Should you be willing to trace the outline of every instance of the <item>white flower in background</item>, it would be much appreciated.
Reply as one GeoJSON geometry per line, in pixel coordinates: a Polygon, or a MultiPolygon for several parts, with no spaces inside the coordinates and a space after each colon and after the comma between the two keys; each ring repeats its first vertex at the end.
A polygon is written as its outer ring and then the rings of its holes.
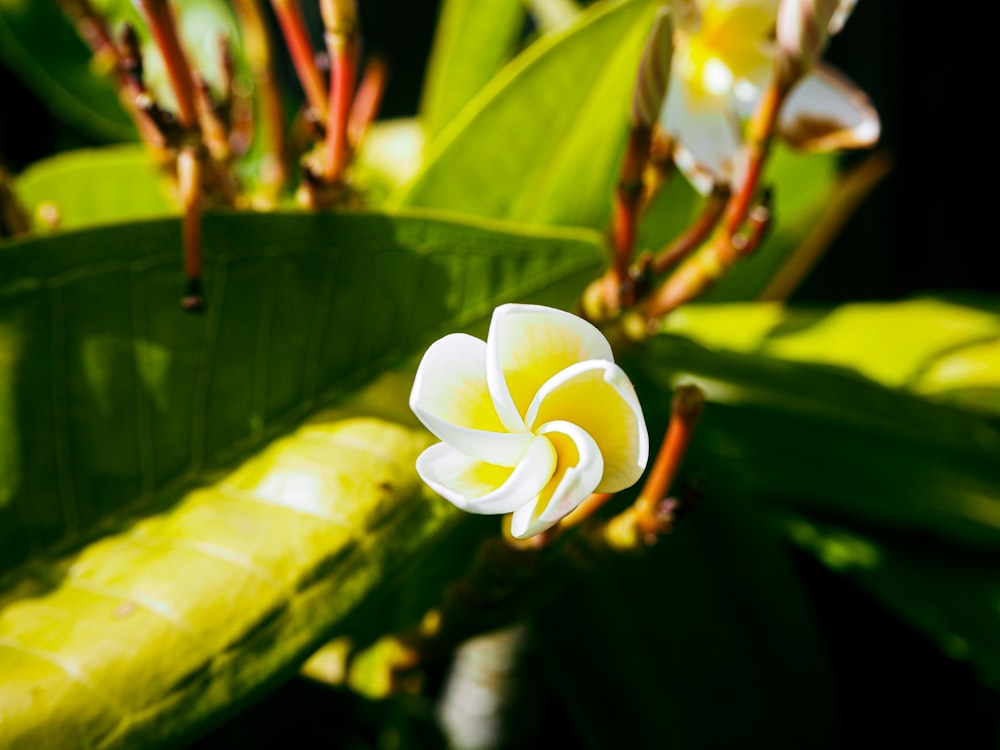
{"type": "Polygon", "coordinates": [[[486,342],[464,333],[451,334],[432,344],[420,363],[410,397],[411,410],[440,441],[423,452],[417,460],[417,472],[430,487],[462,510],[484,514],[513,513],[511,531],[516,538],[531,537],[554,525],[594,492],[615,492],[633,485],[643,473],[648,457],[648,433],[632,383],[614,361],[609,343],[593,325],[569,313],[537,305],[505,304],[495,310],[486,342]]]}
{"type": "MultiPolygon", "coordinates": [[[[675,27],[675,49],[667,98],[660,114],[660,123],[676,142],[675,160],[697,189],[707,192],[715,181],[740,184],[743,169],[741,149],[743,126],[775,72],[775,29],[781,0],[670,0],[675,27]]],[[[782,105],[776,128],[778,136],[795,148],[810,152],[870,146],[877,141],[880,131],[879,119],[866,94],[832,68],[817,63],[796,83],[782,105]]],[[[815,37],[820,46],[827,35],[840,30],[855,0],[829,0],[837,5],[829,15],[827,33],[815,37]]]]}

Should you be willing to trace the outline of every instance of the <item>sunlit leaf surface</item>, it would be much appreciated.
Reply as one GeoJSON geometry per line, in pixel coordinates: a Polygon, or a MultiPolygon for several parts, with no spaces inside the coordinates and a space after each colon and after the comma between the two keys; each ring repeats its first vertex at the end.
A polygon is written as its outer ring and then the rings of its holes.
{"type": "Polygon", "coordinates": [[[146,747],[192,733],[217,713],[246,698],[305,658],[352,608],[454,515],[448,505],[420,495],[420,482],[412,468],[416,455],[430,441],[427,435],[380,420],[364,418],[313,422],[274,444],[213,485],[191,492],[171,510],[145,519],[86,548],[38,582],[38,590],[20,597],[0,611],[0,745],[11,748],[146,747]]]}
{"type": "Polygon", "coordinates": [[[522,0],[447,0],[441,4],[434,42],[426,74],[421,104],[420,120],[430,142],[480,90],[513,54],[525,20],[525,9],[522,0]]]}
{"type": "Polygon", "coordinates": [[[46,218],[55,219],[57,229],[69,229],[180,214],[170,183],[157,169],[142,146],[123,145],[69,152],[34,163],[16,181],[18,196],[33,217],[36,229],[44,232],[46,218]]]}
{"type": "Polygon", "coordinates": [[[1000,414],[1000,316],[1000,307],[995,300],[969,300],[965,302],[929,298],[893,303],[857,303],[831,308],[799,308],[773,304],[691,305],[676,312],[666,320],[666,330],[690,338],[712,349],[752,354],[772,359],[819,363],[847,368],[892,388],[900,388],[988,413],[1000,414]]]}
{"type": "Polygon", "coordinates": [[[637,64],[656,4],[645,0],[628,0],[618,3],[600,4],[580,15],[578,22],[563,32],[546,35],[521,54],[496,77],[451,122],[434,143],[423,170],[394,197],[399,205],[432,207],[476,215],[535,223],[569,224],[602,228],[609,214],[618,161],[627,131],[628,107],[637,64]]]}

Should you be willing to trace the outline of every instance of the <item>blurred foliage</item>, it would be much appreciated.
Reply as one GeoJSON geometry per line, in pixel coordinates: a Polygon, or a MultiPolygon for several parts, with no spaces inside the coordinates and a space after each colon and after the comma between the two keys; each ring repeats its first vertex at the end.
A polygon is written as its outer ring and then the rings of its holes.
{"type": "MultiPolygon", "coordinates": [[[[463,518],[418,486],[412,455],[428,440],[405,407],[416,354],[435,336],[457,329],[481,334],[494,305],[532,300],[570,309],[609,257],[604,237],[627,128],[627,102],[656,1],[359,2],[366,53],[398,54],[379,121],[360,148],[352,177],[365,211],[306,213],[289,204],[271,213],[209,212],[203,220],[208,311],[199,317],[179,310],[181,233],[174,187],[137,144],[109,75],[52,1],[0,0],[0,158],[19,170],[10,183],[33,221],[33,236],[0,243],[0,744],[5,747],[312,746],[379,748],[442,746],[450,729],[439,718],[459,661],[427,664],[423,691],[378,699],[353,692],[316,665],[307,673],[336,687],[294,677],[306,659],[331,637],[334,672],[344,648],[361,649],[416,622],[464,571],[480,540],[496,532],[495,519],[463,518]]],[[[735,268],[706,298],[671,315],[652,339],[621,357],[639,392],[655,444],[665,428],[672,390],[682,381],[701,384],[709,400],[676,488],[690,503],[671,536],[636,556],[562,558],[539,577],[521,635],[498,642],[513,693],[496,692],[501,746],[862,747],[935,741],[966,747],[995,747],[1000,719],[1000,304],[993,295],[940,294],[947,284],[988,290],[985,274],[962,271],[970,243],[947,231],[951,190],[930,211],[922,193],[899,212],[883,187],[851,217],[859,186],[842,159],[777,151],[768,166],[776,226],[751,260],[735,268]],[[809,243],[832,249],[797,295],[811,305],[755,302],[780,270],[809,243]]],[[[831,48],[837,66],[860,78],[883,115],[888,146],[899,150],[902,112],[885,65],[901,5],[864,2],[831,48]]],[[[218,75],[217,32],[225,28],[241,74],[251,66],[228,3],[182,0],[185,39],[213,86],[218,75]]],[[[688,225],[698,198],[680,177],[668,181],[640,225],[639,247],[655,251],[688,225]]],[[[139,17],[130,2],[94,1],[112,22],[139,17]]],[[[278,72],[287,106],[300,99],[284,57],[278,72]]],[[[168,103],[154,49],[146,39],[151,84],[168,103]]],[[[889,184],[914,175],[903,153],[889,184]]],[[[318,11],[306,3],[306,19],[320,41],[318,11]]],[[[241,175],[261,169],[252,151],[241,175]]]]}

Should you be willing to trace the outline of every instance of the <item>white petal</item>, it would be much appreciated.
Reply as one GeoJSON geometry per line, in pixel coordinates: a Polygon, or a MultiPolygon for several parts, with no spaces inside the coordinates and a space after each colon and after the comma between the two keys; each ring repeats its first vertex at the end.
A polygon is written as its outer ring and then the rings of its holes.
{"type": "Polygon", "coordinates": [[[803,78],[790,92],[779,114],[778,130],[783,139],[795,148],[810,152],[815,152],[872,146],[880,136],[880,120],[867,95],[841,74],[825,66],[817,66],[811,73],[803,78]]]}
{"type": "Polygon", "coordinates": [[[410,407],[423,424],[437,437],[463,453],[490,463],[509,467],[517,464],[534,438],[523,429],[518,433],[512,433],[501,423],[490,395],[486,375],[486,343],[467,334],[450,334],[431,345],[420,362],[410,396],[410,407]]]}
{"type": "Polygon", "coordinates": [[[831,17],[828,27],[828,34],[834,35],[840,32],[849,17],[853,11],[856,4],[857,0],[840,0],[837,8],[831,17]]]}
{"type": "Polygon", "coordinates": [[[595,489],[601,480],[604,470],[603,460],[599,447],[591,436],[576,425],[563,421],[554,421],[541,426],[536,432],[550,440],[555,449],[558,459],[554,474],[546,486],[531,503],[520,508],[513,513],[511,528],[512,535],[517,538],[526,538],[540,533],[555,524],[582,503],[595,489]]]}
{"type": "Polygon", "coordinates": [[[606,339],[595,326],[573,314],[544,306],[519,304],[504,304],[494,311],[488,336],[486,360],[489,389],[502,423],[512,431],[525,430],[524,415],[536,392],[552,376],[574,363],[597,359],[613,361],[613,353],[606,339]]]}
{"type": "Polygon", "coordinates": [[[419,475],[432,489],[461,509],[469,512],[481,514],[502,514],[511,512],[531,502],[548,483],[556,469],[557,458],[554,446],[547,437],[534,438],[528,450],[515,468],[497,466],[466,456],[444,443],[438,443],[426,449],[417,459],[416,468],[419,475]]]}
{"type": "Polygon", "coordinates": [[[661,118],[661,126],[671,134],[679,145],[677,164],[697,189],[706,193],[714,182],[733,183],[737,176],[738,157],[741,144],[738,116],[731,103],[729,95],[694,94],[683,77],[673,77],[661,118]]]}
{"type": "Polygon", "coordinates": [[[591,361],[573,365],[557,375],[542,386],[528,410],[527,422],[530,429],[559,419],[570,422],[581,428],[592,437],[600,449],[604,463],[604,473],[596,492],[615,492],[630,486],[638,480],[647,465],[649,446],[648,433],[640,406],[633,387],[626,374],[616,364],[605,361],[591,361]]]}

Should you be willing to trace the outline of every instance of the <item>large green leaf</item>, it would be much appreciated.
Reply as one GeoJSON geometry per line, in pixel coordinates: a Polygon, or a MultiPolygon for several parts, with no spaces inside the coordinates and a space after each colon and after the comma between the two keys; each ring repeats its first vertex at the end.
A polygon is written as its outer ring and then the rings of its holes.
{"type": "Polygon", "coordinates": [[[420,119],[430,142],[482,88],[514,53],[525,19],[523,0],[446,0],[441,6],[431,54],[428,64],[421,104],[420,119]]]}
{"type": "Polygon", "coordinates": [[[20,175],[16,182],[18,196],[34,218],[36,230],[45,228],[39,214],[54,215],[61,230],[180,214],[170,182],[156,167],[142,146],[127,144],[69,152],[37,162],[20,175]]]}
{"type": "Polygon", "coordinates": [[[382,420],[360,418],[314,422],[277,442],[216,484],[188,494],[177,506],[93,544],[58,568],[46,568],[39,590],[0,609],[0,745],[6,748],[147,747],[194,733],[219,714],[247,701],[304,659],[356,605],[458,513],[448,504],[421,494],[413,463],[430,436],[382,420]]]}
{"type": "Polygon", "coordinates": [[[674,312],[665,323],[665,330],[690,338],[710,348],[791,361],[821,363],[847,368],[887,386],[908,390],[995,414],[1000,413],[1000,304],[993,300],[980,300],[978,304],[962,304],[941,299],[927,298],[894,303],[859,303],[832,308],[796,308],[773,304],[691,305],[674,312]]]}
{"type": "Polygon", "coordinates": [[[669,388],[687,379],[701,384],[709,399],[688,460],[692,470],[705,476],[714,493],[754,499],[834,519],[848,519],[904,532],[919,533],[993,550],[1000,546],[1000,430],[976,415],[882,386],[844,368],[727,351],[711,351],[691,341],[672,335],[657,336],[627,361],[635,377],[645,406],[655,412],[666,409],[669,388]]]}
{"type": "Polygon", "coordinates": [[[734,747],[803,748],[838,748],[835,691],[818,624],[784,541],[767,523],[761,509],[739,497],[712,495],[678,520],[675,530],[639,559],[607,559],[584,571],[537,618],[542,640],[539,651],[545,660],[554,691],[566,707],[585,746],[593,749],[672,747],[689,749],[734,747]]]}
{"type": "Polygon", "coordinates": [[[850,530],[793,516],[785,521],[789,536],[830,568],[849,577],[884,603],[904,620],[930,637],[948,655],[974,664],[983,682],[996,690],[1000,686],[1000,557],[896,535],[855,528],[850,530]]]}
{"type": "Polygon", "coordinates": [[[187,316],[178,309],[181,287],[179,222],[165,221],[110,227],[8,244],[0,255],[0,339],[5,343],[0,420],[0,568],[7,568],[51,546],[84,536],[131,504],[148,502],[183,475],[189,479],[260,444],[350,385],[355,385],[445,327],[455,329],[487,315],[495,304],[551,288],[565,305],[598,268],[601,252],[597,237],[588,233],[536,234],[408,216],[271,214],[207,216],[204,222],[208,313],[187,316]]]}
{"type": "MultiPolygon", "coordinates": [[[[16,747],[71,738],[82,746],[125,747],[171,739],[199,729],[295,669],[350,610],[450,518],[440,504],[414,500],[413,455],[427,438],[397,426],[373,421],[306,427],[257,455],[218,484],[178,497],[421,345],[436,333],[484,323],[495,304],[517,298],[566,305],[598,269],[602,252],[598,236],[585,232],[529,233],[506,226],[458,223],[415,215],[210,215],[204,219],[208,313],[193,316],[180,311],[179,225],[173,220],[86,230],[7,244],[0,255],[0,564],[0,672],[4,738],[16,747]]],[[[363,401],[361,413],[395,416],[405,407],[407,383],[363,401]]]]}
{"type": "Polygon", "coordinates": [[[603,227],[609,214],[616,171],[627,129],[628,105],[637,66],[656,4],[647,0],[628,0],[624,2],[602,3],[585,11],[570,29],[542,37],[497,75],[451,122],[432,145],[425,167],[393,197],[396,204],[428,207],[517,221],[603,227]]]}
{"type": "Polygon", "coordinates": [[[54,113],[99,137],[118,140],[135,138],[135,132],[130,120],[120,103],[111,77],[95,73],[91,66],[91,53],[54,0],[0,0],[0,52],[7,63],[33,87],[54,113]]]}

